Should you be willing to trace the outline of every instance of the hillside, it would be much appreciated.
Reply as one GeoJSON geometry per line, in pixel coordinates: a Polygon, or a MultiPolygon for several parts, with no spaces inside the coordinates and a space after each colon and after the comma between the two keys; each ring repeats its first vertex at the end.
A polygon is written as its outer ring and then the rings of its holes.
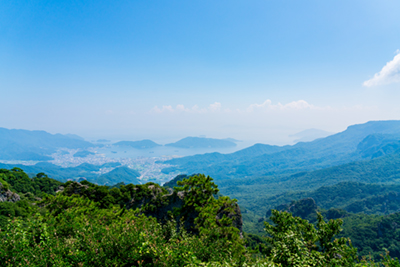
{"type": "MultiPolygon", "coordinates": [[[[11,170],[0,169],[0,256],[4,259],[22,264],[27,258],[38,266],[52,265],[53,259],[57,259],[57,263],[82,263],[86,266],[104,266],[111,262],[119,266],[124,265],[135,266],[138,261],[149,266],[182,266],[212,262],[214,266],[226,266],[227,261],[232,266],[292,266],[283,257],[299,257],[299,267],[313,260],[313,267],[323,262],[323,266],[331,266],[332,261],[338,266],[366,266],[353,264],[357,252],[348,245],[347,237],[351,237],[354,246],[358,247],[358,255],[372,255],[375,260],[380,261],[379,255],[385,248],[390,247],[390,256],[399,256],[400,251],[397,246],[400,239],[396,232],[399,213],[383,216],[377,216],[347,213],[337,209],[321,210],[312,198],[301,199],[278,207],[300,217],[294,217],[286,212],[270,212],[271,218],[265,224],[265,231],[272,237],[267,239],[243,232],[241,211],[235,200],[222,196],[215,198],[218,193],[217,185],[212,182],[212,178],[201,175],[191,176],[172,192],[153,183],[138,185],[120,183],[118,187],[99,186],[86,181],[61,183],[40,172],[32,179],[21,169],[15,168],[11,170]],[[313,222],[317,222],[317,211],[322,212],[330,222],[319,221],[317,227],[300,218],[307,218],[313,222]],[[304,255],[297,250],[308,251],[312,244],[312,253],[304,255]],[[341,253],[341,258],[331,257],[332,252],[341,253]],[[280,246],[288,247],[291,251],[281,251],[280,246]],[[344,220],[344,231],[340,233],[342,221],[338,217],[344,220]],[[13,198],[1,198],[4,195],[13,195],[13,198]],[[338,234],[342,239],[331,240],[338,234]],[[144,255],[143,248],[150,248],[144,255]],[[171,220],[172,213],[177,220],[171,220]],[[293,243],[298,245],[291,249],[293,243]]],[[[386,257],[382,263],[396,266],[397,260],[386,257]]],[[[361,185],[368,193],[372,188],[367,185],[361,185]]]]}
{"type": "Polygon", "coordinates": [[[223,148],[232,147],[237,146],[235,145],[237,144],[232,141],[225,139],[201,138],[203,137],[186,137],[174,143],[169,143],[164,146],[168,146],[180,148],[223,148]]]}
{"type": "Polygon", "coordinates": [[[309,191],[286,192],[284,193],[268,197],[260,201],[260,206],[264,206],[266,210],[274,208],[286,203],[305,198],[310,198],[314,199],[320,208],[328,210],[328,209],[337,208],[353,213],[360,213],[384,215],[394,213],[400,211],[400,184],[371,184],[355,182],[343,182],[329,186],[323,186],[315,190],[309,191]]]}
{"type": "Polygon", "coordinates": [[[77,148],[86,149],[94,146],[94,145],[79,138],[75,135],[50,134],[44,131],[32,131],[0,128],[0,160],[31,160],[42,161],[51,159],[50,155],[60,148],[79,149],[77,148]]]}
{"type": "Polygon", "coordinates": [[[140,173],[135,170],[132,169],[125,166],[121,166],[123,167],[118,167],[107,173],[101,175],[95,179],[96,183],[106,185],[113,185],[122,182],[127,184],[129,183],[136,184],[140,184],[140,180],[136,178],[140,178],[140,173]]]}
{"type": "MultiPolygon", "coordinates": [[[[332,186],[339,183],[344,182],[379,183],[398,183],[400,176],[400,170],[398,167],[400,163],[400,151],[392,154],[371,160],[365,160],[309,172],[301,172],[296,174],[290,175],[271,176],[223,180],[219,181],[220,190],[222,194],[238,199],[240,204],[259,215],[260,207],[268,206],[272,203],[277,203],[280,198],[315,197],[315,195],[296,191],[316,190],[321,187],[332,186]]],[[[361,190],[353,184],[349,184],[349,188],[341,187],[337,190],[333,188],[329,189],[339,193],[346,194],[353,197],[354,193],[349,191],[352,187],[355,191],[361,190]]],[[[326,197],[327,203],[334,203],[341,207],[344,204],[337,203],[333,200],[326,197]]],[[[324,195],[329,196],[327,193],[323,193],[320,198],[324,198],[324,195]]],[[[371,192],[380,189],[376,186],[371,192]]],[[[329,208],[328,204],[322,207],[329,208]]]]}

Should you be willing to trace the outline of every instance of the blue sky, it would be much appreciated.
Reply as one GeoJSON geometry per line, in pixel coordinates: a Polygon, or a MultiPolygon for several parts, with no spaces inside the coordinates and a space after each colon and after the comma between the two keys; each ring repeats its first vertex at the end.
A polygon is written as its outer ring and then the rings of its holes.
{"type": "Polygon", "coordinates": [[[282,144],[288,142],[287,135],[309,128],[317,128],[333,132],[344,130],[348,125],[379,119],[400,119],[399,101],[400,97],[400,28],[400,1],[206,1],[11,1],[0,1],[0,90],[2,102],[0,109],[0,126],[8,128],[40,129],[55,133],[76,133],[88,138],[103,137],[134,140],[147,137],[162,141],[192,135],[206,135],[210,137],[228,137],[282,144]]]}

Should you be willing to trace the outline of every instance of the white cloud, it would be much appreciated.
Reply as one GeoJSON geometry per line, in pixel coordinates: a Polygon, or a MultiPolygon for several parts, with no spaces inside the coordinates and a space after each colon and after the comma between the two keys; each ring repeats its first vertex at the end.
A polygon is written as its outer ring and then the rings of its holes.
{"type": "Polygon", "coordinates": [[[221,108],[221,104],[222,103],[216,102],[212,104],[211,103],[208,109],[213,112],[219,111],[221,108]]]}
{"type": "Polygon", "coordinates": [[[311,104],[310,104],[304,100],[293,101],[284,105],[280,103],[273,105],[271,100],[267,99],[266,101],[261,104],[251,104],[247,109],[248,113],[257,110],[291,110],[312,109],[322,109],[320,108],[315,106],[311,104]]]}
{"type": "Polygon", "coordinates": [[[160,108],[157,106],[156,106],[150,111],[153,113],[160,113],[169,112],[173,112],[174,110],[171,105],[167,105],[169,106],[162,106],[162,108],[160,108]]]}
{"type": "Polygon", "coordinates": [[[381,71],[375,74],[374,77],[369,80],[365,81],[363,84],[364,86],[369,87],[380,85],[395,83],[400,82],[400,52],[398,51],[397,50],[397,54],[393,59],[393,60],[389,62],[383,67],[381,71]]]}
{"type": "Polygon", "coordinates": [[[174,113],[186,112],[191,113],[210,113],[218,112],[220,111],[222,106],[220,102],[216,102],[212,104],[211,104],[206,108],[199,108],[198,105],[195,105],[191,108],[187,108],[183,105],[179,103],[174,109],[171,105],[163,106],[160,109],[157,105],[149,112],[154,113],[167,113],[165,112],[174,113]]]}
{"type": "Polygon", "coordinates": [[[174,109],[171,105],[162,106],[162,109],[156,106],[149,112],[154,113],[182,113],[182,112],[199,114],[212,113],[225,113],[230,114],[233,112],[239,113],[248,112],[263,111],[272,110],[281,111],[290,110],[294,111],[299,110],[318,110],[327,109],[331,107],[320,107],[310,104],[304,100],[293,101],[286,104],[277,103],[273,105],[271,100],[268,99],[261,104],[256,103],[251,105],[246,109],[242,110],[240,109],[232,110],[228,108],[222,108],[221,102],[215,102],[207,107],[201,108],[197,105],[195,105],[191,108],[187,108],[181,104],[177,105],[174,109]]]}

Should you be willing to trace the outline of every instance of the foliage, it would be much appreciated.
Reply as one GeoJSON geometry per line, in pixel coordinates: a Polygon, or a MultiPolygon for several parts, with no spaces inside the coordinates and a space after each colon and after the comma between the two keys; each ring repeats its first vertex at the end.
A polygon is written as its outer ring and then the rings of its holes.
{"type": "MultiPolygon", "coordinates": [[[[216,189],[209,178],[205,178],[208,182],[203,186],[192,181],[188,181],[190,195],[187,205],[191,207],[202,207],[207,209],[198,209],[201,216],[200,234],[196,235],[188,234],[183,227],[177,228],[173,219],[162,225],[153,218],[144,216],[139,210],[128,210],[117,205],[103,205],[101,192],[120,190],[116,188],[109,189],[103,186],[98,186],[85,182],[80,186],[74,182],[70,182],[65,185],[65,193],[54,196],[48,195],[37,204],[46,206],[47,214],[31,216],[24,220],[18,218],[13,220],[6,229],[0,232],[0,260],[10,266],[15,266],[20,264],[34,266],[189,266],[200,266],[211,263],[215,266],[241,266],[258,262],[267,266],[268,261],[254,258],[245,250],[238,229],[232,227],[226,215],[216,220],[216,212],[222,210],[233,212],[231,204],[237,203],[226,198],[214,199],[212,196],[216,189]]],[[[153,193],[146,185],[121,185],[122,194],[130,192],[135,198],[145,198],[153,193]]]]}
{"type": "Polygon", "coordinates": [[[33,179],[29,178],[27,174],[23,170],[19,168],[14,168],[10,170],[4,169],[0,169],[0,179],[6,182],[14,192],[19,193],[31,193],[36,196],[41,197],[46,194],[50,194],[54,195],[56,191],[62,183],[53,179],[48,178],[46,174],[42,173],[38,173],[33,179]]]}
{"type": "Polygon", "coordinates": [[[369,215],[362,213],[357,214],[349,213],[344,210],[338,209],[333,209],[325,210],[309,205],[311,198],[302,200],[295,201],[287,205],[278,206],[281,210],[291,212],[293,216],[298,216],[304,219],[305,218],[312,223],[317,223],[318,220],[313,219],[318,217],[318,210],[329,219],[342,218],[344,222],[343,225],[343,232],[338,235],[342,237],[347,237],[351,239],[353,244],[358,250],[358,256],[370,256],[377,260],[381,259],[380,255],[385,254],[385,249],[387,249],[390,256],[393,257],[400,257],[400,252],[399,248],[400,244],[400,233],[399,229],[400,217],[400,212],[385,216],[369,215]]]}
{"type": "Polygon", "coordinates": [[[293,217],[290,213],[273,210],[271,218],[275,225],[265,223],[265,229],[268,234],[267,241],[272,246],[271,253],[271,258],[274,262],[282,264],[284,266],[353,266],[356,259],[356,249],[353,248],[350,241],[346,238],[332,239],[340,232],[340,228],[342,224],[342,220],[330,220],[327,224],[323,219],[322,215],[318,213],[318,218],[317,229],[306,220],[297,217],[293,217]]]}
{"type": "MultiPolygon", "coordinates": [[[[26,188],[34,188],[37,195],[43,195],[42,199],[34,198],[30,199],[26,198],[15,203],[7,202],[0,203],[0,220],[6,223],[0,225],[0,261],[2,266],[272,266],[353,266],[376,266],[373,259],[364,258],[358,263],[354,249],[345,237],[334,238],[339,234],[342,220],[331,220],[326,223],[319,214],[316,227],[305,220],[285,212],[273,211],[273,225],[265,223],[268,239],[240,232],[240,227],[242,218],[236,200],[228,197],[214,197],[218,192],[218,187],[209,176],[197,175],[181,181],[173,194],[156,184],[150,183],[142,185],[122,184],[118,187],[98,186],[87,181],[63,183],[64,191],[55,195],[49,194],[51,187],[46,186],[49,181],[45,174],[39,174],[29,182],[22,171],[16,169],[9,172],[2,170],[2,180],[6,176],[9,182],[22,190],[26,188]],[[178,194],[184,198],[180,209],[176,209],[174,214],[180,216],[181,221],[176,221],[174,217],[162,222],[153,217],[145,215],[165,208],[178,194]],[[193,217],[195,231],[189,231],[183,226],[186,219],[184,215],[193,217]],[[40,186],[34,187],[36,179],[44,179],[40,186]]],[[[398,234],[393,229],[397,216],[382,220],[377,217],[377,222],[383,238],[388,238],[390,233],[398,234]]],[[[386,266],[399,266],[399,262],[392,258],[393,254],[385,254],[382,264],[386,266]]],[[[349,234],[346,229],[342,235],[349,234]]]]}
{"type": "Polygon", "coordinates": [[[19,217],[26,218],[31,214],[34,212],[37,212],[38,208],[32,205],[26,200],[22,200],[15,203],[11,202],[0,202],[0,229],[5,229],[6,225],[8,224],[8,220],[15,217],[19,217]]]}
{"type": "Polygon", "coordinates": [[[212,182],[213,179],[209,176],[206,177],[203,173],[199,175],[196,175],[183,180],[176,183],[182,187],[174,187],[178,191],[185,191],[185,207],[189,207],[193,206],[195,208],[199,208],[203,207],[212,200],[213,196],[219,192],[218,187],[215,183],[212,182]]]}
{"type": "Polygon", "coordinates": [[[364,256],[370,256],[377,260],[381,259],[381,254],[385,255],[385,249],[389,251],[389,256],[400,258],[400,231],[399,227],[400,217],[400,213],[395,213],[387,216],[382,216],[359,214],[344,218],[343,231],[340,235],[349,237],[353,242],[354,246],[358,248],[359,255],[364,256]]]}
{"type": "MultiPolygon", "coordinates": [[[[18,164],[6,164],[0,163],[0,168],[9,169],[15,168],[15,167],[23,169],[27,173],[31,174],[42,173],[46,173],[50,177],[57,180],[64,182],[68,180],[77,180],[83,177],[85,177],[87,180],[95,182],[100,175],[98,172],[103,168],[114,168],[120,166],[121,164],[117,162],[112,162],[106,163],[102,165],[96,165],[85,163],[75,167],[68,167],[64,168],[53,164],[48,162],[41,162],[30,166],[18,164]]],[[[136,178],[137,176],[129,173],[120,172],[116,174],[119,178],[126,179],[136,178]]],[[[103,184],[111,181],[107,181],[107,176],[103,178],[103,184]]],[[[114,180],[110,183],[113,184],[114,180]]],[[[113,178],[113,176],[110,177],[113,178]]]]}
{"type": "MultiPolygon", "coordinates": [[[[184,179],[190,178],[188,177],[190,176],[183,174],[179,175],[176,176],[176,177],[169,181],[165,183],[164,184],[163,186],[167,188],[169,188],[173,189],[173,188],[178,186],[178,181],[182,181],[184,179]]],[[[192,176],[194,176],[193,174],[192,176]]]]}

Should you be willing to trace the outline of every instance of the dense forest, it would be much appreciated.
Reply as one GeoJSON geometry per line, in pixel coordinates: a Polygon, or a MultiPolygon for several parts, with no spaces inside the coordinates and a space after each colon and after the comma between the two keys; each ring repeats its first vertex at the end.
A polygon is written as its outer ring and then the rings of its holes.
{"type": "Polygon", "coordinates": [[[353,222],[346,223],[347,217],[327,220],[329,213],[319,211],[314,201],[305,201],[306,205],[297,205],[296,209],[271,210],[269,219],[264,222],[264,237],[243,232],[241,211],[236,200],[219,194],[218,186],[206,175],[182,176],[174,182],[177,186],[163,187],[153,183],[138,185],[120,183],[116,186],[100,186],[87,181],[62,183],[52,179],[42,172],[31,178],[21,169],[0,169],[0,261],[3,266],[191,266],[381,266],[400,266],[398,259],[393,259],[392,250],[397,255],[397,237],[388,247],[384,241],[397,232],[393,230],[393,221],[397,219],[397,214],[381,217],[374,215],[375,220],[365,220],[364,215],[355,215],[353,222]],[[371,256],[361,257],[346,234],[357,223],[357,237],[363,237],[363,241],[371,256]],[[310,207],[316,212],[309,220],[303,219],[310,207]],[[372,234],[374,225],[379,225],[379,240],[372,234]],[[371,254],[383,248],[381,255],[378,260],[371,254]],[[374,242],[378,248],[367,246],[374,242]]]}

